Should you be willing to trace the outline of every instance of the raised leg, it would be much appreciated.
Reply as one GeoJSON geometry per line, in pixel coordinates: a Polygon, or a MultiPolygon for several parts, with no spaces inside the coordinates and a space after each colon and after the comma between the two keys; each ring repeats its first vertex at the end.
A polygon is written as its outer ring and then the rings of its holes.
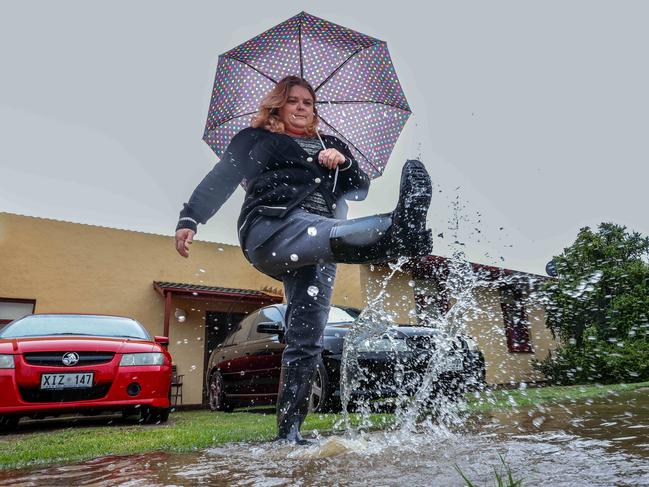
{"type": "Polygon", "coordinates": [[[264,273],[274,276],[282,276],[286,271],[320,263],[370,263],[394,259],[400,256],[417,257],[428,254],[432,249],[432,232],[426,229],[426,217],[432,194],[431,181],[422,163],[411,159],[404,165],[401,178],[399,200],[393,213],[350,220],[338,220],[322,217],[297,209],[283,218],[260,217],[251,227],[246,240],[246,252],[252,263],[264,273]]]}

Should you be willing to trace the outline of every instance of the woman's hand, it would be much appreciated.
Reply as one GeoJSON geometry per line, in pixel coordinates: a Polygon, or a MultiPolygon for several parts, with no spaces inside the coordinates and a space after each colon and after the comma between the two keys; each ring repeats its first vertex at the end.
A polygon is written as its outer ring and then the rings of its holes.
{"type": "Polygon", "coordinates": [[[175,238],[175,244],[177,252],[182,256],[186,258],[189,257],[189,245],[192,243],[195,232],[190,229],[184,228],[176,231],[175,238]]]}
{"type": "Polygon", "coordinates": [[[335,148],[323,149],[319,154],[319,163],[329,169],[335,169],[339,165],[345,163],[345,156],[335,148]]]}

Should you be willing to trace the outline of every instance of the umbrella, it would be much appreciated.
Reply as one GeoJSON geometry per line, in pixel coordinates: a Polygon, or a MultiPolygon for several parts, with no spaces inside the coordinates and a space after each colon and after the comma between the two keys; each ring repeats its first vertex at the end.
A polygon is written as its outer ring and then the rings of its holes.
{"type": "Polygon", "coordinates": [[[300,13],[221,55],[218,64],[205,131],[203,139],[220,158],[233,135],[249,125],[262,99],[284,76],[297,75],[308,81],[316,92],[321,131],[338,137],[347,144],[364,171],[372,178],[381,176],[398,137],[411,112],[395,71],[385,42],[316,17],[305,12],[300,13]]]}

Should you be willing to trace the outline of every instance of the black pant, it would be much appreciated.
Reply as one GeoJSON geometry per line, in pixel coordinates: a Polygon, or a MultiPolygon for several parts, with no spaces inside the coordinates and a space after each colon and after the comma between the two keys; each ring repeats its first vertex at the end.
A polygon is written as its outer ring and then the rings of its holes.
{"type": "Polygon", "coordinates": [[[253,265],[265,274],[279,279],[283,282],[287,304],[285,341],[287,345],[283,353],[282,361],[283,365],[312,367],[322,351],[323,343],[323,334],[327,321],[336,271],[336,267],[329,243],[331,228],[339,221],[310,213],[298,208],[282,218],[259,216],[251,225],[245,240],[246,253],[253,265]]]}

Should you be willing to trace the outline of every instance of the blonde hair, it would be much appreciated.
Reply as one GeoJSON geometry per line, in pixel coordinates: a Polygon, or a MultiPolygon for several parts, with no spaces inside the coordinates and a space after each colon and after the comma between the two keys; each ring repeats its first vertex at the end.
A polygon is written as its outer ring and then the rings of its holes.
{"type": "Polygon", "coordinates": [[[307,81],[297,76],[287,76],[278,82],[274,88],[263,98],[256,116],[252,120],[251,126],[255,128],[263,128],[275,133],[285,133],[285,125],[279,117],[279,111],[286,103],[288,99],[290,90],[294,86],[300,86],[308,90],[312,97],[314,103],[313,107],[314,117],[313,121],[305,127],[305,133],[309,136],[315,136],[318,124],[318,115],[316,105],[315,107],[316,96],[315,92],[307,81]]]}

